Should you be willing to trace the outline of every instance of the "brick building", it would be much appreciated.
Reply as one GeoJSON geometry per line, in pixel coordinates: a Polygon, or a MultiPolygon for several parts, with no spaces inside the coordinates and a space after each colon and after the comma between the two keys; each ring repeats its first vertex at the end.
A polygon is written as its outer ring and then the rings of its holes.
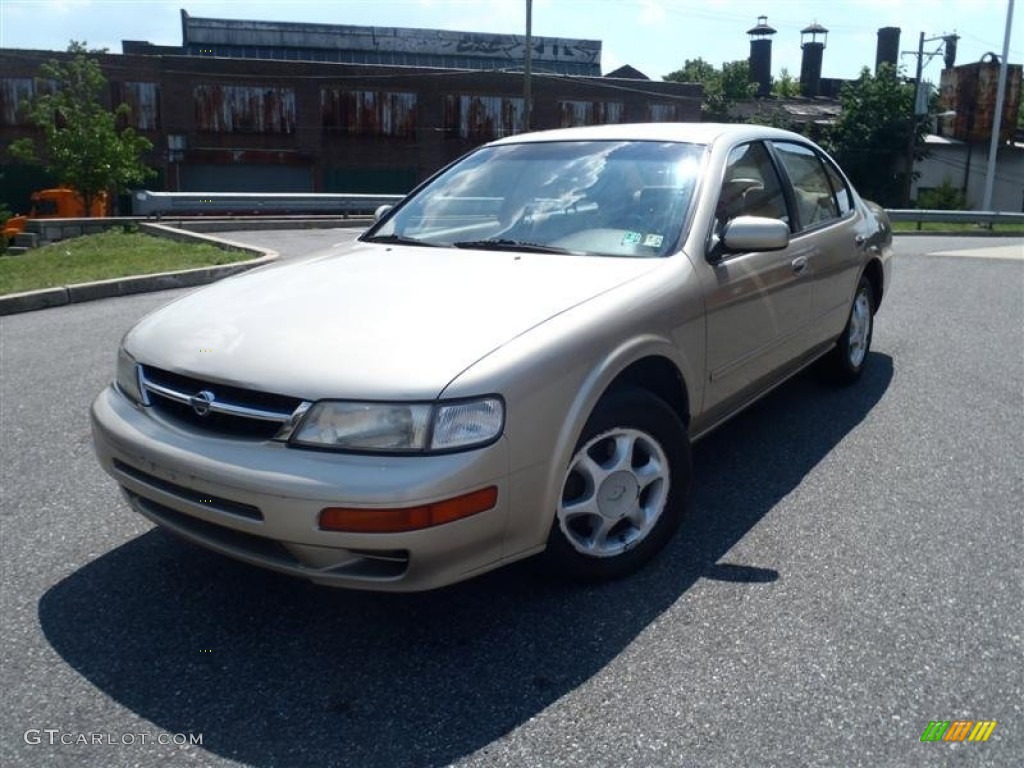
{"type": "MultiPolygon", "coordinates": [[[[523,74],[487,67],[479,70],[240,57],[260,53],[259,47],[235,46],[230,55],[207,55],[202,46],[226,54],[212,42],[191,41],[186,30],[182,50],[126,41],[124,54],[105,54],[97,57],[108,80],[110,103],[129,103],[134,126],[151,140],[155,149],[146,160],[160,175],[148,186],[169,191],[403,192],[475,145],[524,129],[523,74]]],[[[696,85],[539,72],[532,79],[532,129],[601,123],[700,120],[701,87],[696,85]]],[[[0,201],[23,210],[30,190],[49,184],[38,169],[13,164],[5,149],[12,140],[32,134],[18,103],[34,94],[40,63],[66,54],[0,48],[0,201]]],[[[316,59],[317,50],[285,45],[285,56],[305,49],[307,58],[316,59]]],[[[234,27],[224,33],[237,43],[234,27]]],[[[318,40],[329,40],[317,29],[318,40]]],[[[506,50],[492,46],[503,57],[506,50]]]]}

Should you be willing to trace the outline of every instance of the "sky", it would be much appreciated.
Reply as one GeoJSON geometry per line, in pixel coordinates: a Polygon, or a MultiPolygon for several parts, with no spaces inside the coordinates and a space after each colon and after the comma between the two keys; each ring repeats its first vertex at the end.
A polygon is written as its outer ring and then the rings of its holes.
{"type": "MultiPolygon", "coordinates": [[[[916,50],[921,31],[929,38],[955,32],[960,35],[957,64],[978,61],[987,51],[1001,54],[1009,0],[628,0],[533,0],[533,33],[537,35],[602,41],[602,71],[606,73],[627,63],[655,79],[682,67],[685,60],[700,57],[716,65],[749,57],[749,30],[763,13],[778,32],[773,38],[772,71],[777,78],[784,67],[796,78],[800,69],[800,30],[816,21],[829,30],[823,61],[823,77],[855,78],[863,66],[873,67],[878,27],[901,27],[900,51],[916,50]]],[[[120,54],[122,40],[143,40],[162,45],[181,45],[180,8],[197,17],[443,29],[491,33],[524,33],[526,0],[250,0],[0,0],[0,47],[64,50],[72,38],[120,54]]],[[[1010,44],[1010,63],[1024,62],[1024,0],[1016,0],[1010,44]]],[[[938,81],[943,59],[936,55],[925,66],[924,79],[938,81]]],[[[900,60],[912,76],[915,65],[914,56],[904,55],[900,60]]],[[[939,42],[925,44],[926,53],[937,50],[939,42]]]]}

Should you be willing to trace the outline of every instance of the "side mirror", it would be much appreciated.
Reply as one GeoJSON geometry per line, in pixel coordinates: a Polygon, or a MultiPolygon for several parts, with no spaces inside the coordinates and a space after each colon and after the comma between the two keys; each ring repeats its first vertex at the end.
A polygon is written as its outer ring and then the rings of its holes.
{"type": "Polygon", "coordinates": [[[738,216],[727,223],[721,236],[721,244],[726,251],[733,252],[771,251],[785,249],[789,243],[789,225],[778,219],[750,216],[738,216]]]}
{"type": "Polygon", "coordinates": [[[394,206],[385,204],[380,206],[375,210],[374,215],[374,221],[377,222],[381,220],[394,206]]]}

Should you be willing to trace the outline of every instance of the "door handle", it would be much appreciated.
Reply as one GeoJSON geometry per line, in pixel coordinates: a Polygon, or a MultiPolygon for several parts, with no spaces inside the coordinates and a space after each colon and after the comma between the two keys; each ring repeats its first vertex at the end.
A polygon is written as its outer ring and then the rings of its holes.
{"type": "Polygon", "coordinates": [[[792,260],[791,267],[794,273],[799,275],[805,271],[808,265],[807,258],[803,256],[800,256],[792,260]]]}

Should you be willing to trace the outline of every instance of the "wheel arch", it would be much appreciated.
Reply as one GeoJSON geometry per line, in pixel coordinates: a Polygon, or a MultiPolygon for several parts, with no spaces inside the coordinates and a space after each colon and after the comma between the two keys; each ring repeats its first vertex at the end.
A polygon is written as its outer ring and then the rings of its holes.
{"type": "Polygon", "coordinates": [[[663,400],[679,417],[684,427],[689,425],[693,400],[693,372],[677,348],[666,339],[647,335],[620,346],[593,367],[568,410],[551,455],[552,459],[547,471],[547,480],[544,492],[544,513],[538,522],[543,530],[536,530],[535,536],[546,535],[555,513],[557,499],[561,492],[564,473],[570,462],[577,443],[590,416],[603,398],[612,393],[635,387],[646,390],[663,400]]]}
{"type": "Polygon", "coordinates": [[[631,363],[615,377],[595,403],[595,407],[604,398],[611,394],[629,389],[640,389],[648,391],[666,403],[676,414],[682,424],[688,428],[690,421],[690,402],[689,393],[682,373],[673,361],[661,355],[648,355],[631,363]]]}
{"type": "Polygon", "coordinates": [[[870,260],[867,264],[862,274],[869,282],[872,288],[873,300],[873,311],[877,312],[881,304],[885,287],[884,271],[883,266],[880,260],[876,258],[870,260]]]}
{"type": "Polygon", "coordinates": [[[621,346],[594,367],[577,394],[559,437],[558,463],[566,463],[570,457],[590,415],[602,400],[611,394],[633,388],[648,391],[663,400],[676,414],[684,426],[689,426],[691,415],[691,370],[677,348],[664,339],[647,336],[621,346]]]}

